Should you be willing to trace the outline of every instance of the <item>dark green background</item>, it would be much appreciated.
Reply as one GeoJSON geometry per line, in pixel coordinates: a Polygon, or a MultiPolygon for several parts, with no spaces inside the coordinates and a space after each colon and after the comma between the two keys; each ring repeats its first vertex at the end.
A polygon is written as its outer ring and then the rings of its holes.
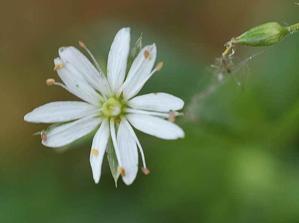
{"type": "MultiPolygon", "coordinates": [[[[104,64],[112,40],[117,30],[124,26],[130,26],[135,40],[142,31],[145,43],[156,42],[158,49],[158,59],[166,62],[163,70],[154,76],[142,92],[165,91],[184,98],[187,105],[193,95],[199,93],[205,88],[209,74],[209,66],[221,52],[226,41],[253,26],[270,21],[277,21],[283,24],[291,24],[299,21],[299,8],[293,1],[279,0],[225,0],[180,1],[176,0],[154,1],[129,0],[125,1],[63,1],[55,0],[1,1],[0,11],[0,100],[1,104],[0,151],[0,222],[131,222],[191,222],[214,223],[222,222],[253,223],[299,222],[299,86],[299,35],[294,35],[277,45],[266,49],[248,64],[249,70],[241,69],[238,75],[248,75],[243,88],[239,88],[231,78],[193,112],[199,119],[195,123],[180,117],[179,122],[186,132],[186,138],[178,141],[164,141],[139,133],[151,172],[150,176],[144,176],[140,173],[132,186],[128,187],[121,182],[116,190],[106,160],[100,185],[93,184],[89,161],[90,141],[83,142],[72,149],[62,153],[45,148],[40,144],[39,137],[32,137],[33,133],[45,127],[23,122],[23,116],[34,107],[53,100],[74,99],[60,88],[45,87],[45,78],[57,77],[53,70],[53,59],[57,54],[58,46],[77,45],[77,40],[83,40],[91,49],[99,60],[104,64]]],[[[237,55],[240,60],[262,50],[258,49],[239,48],[237,55]]]]}

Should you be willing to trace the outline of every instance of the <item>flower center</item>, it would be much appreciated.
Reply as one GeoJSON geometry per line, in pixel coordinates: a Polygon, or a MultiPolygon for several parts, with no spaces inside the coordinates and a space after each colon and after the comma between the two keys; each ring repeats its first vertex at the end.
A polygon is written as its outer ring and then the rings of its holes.
{"type": "Polygon", "coordinates": [[[112,97],[103,103],[102,108],[102,113],[105,117],[110,118],[119,116],[123,111],[123,107],[124,107],[120,100],[114,97],[112,97]]]}

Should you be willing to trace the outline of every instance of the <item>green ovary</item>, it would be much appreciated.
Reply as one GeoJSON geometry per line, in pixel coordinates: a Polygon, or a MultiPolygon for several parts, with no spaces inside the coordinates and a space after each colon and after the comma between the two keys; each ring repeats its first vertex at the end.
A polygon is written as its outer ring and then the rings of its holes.
{"type": "Polygon", "coordinates": [[[102,111],[101,111],[103,115],[104,116],[108,118],[115,118],[119,117],[124,113],[125,105],[120,98],[111,97],[102,104],[102,111]]]}

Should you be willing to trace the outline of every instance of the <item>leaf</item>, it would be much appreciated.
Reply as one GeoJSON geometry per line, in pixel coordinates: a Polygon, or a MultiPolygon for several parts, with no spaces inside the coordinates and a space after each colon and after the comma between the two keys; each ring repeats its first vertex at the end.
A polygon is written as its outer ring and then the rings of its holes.
{"type": "Polygon", "coordinates": [[[113,177],[115,182],[115,185],[117,188],[117,184],[120,174],[118,170],[118,162],[114,148],[111,141],[109,141],[107,151],[107,157],[111,173],[113,177]]]}

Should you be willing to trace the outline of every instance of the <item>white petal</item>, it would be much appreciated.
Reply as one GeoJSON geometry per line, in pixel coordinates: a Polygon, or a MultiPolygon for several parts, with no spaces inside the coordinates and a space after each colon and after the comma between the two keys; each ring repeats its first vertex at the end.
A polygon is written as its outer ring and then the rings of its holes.
{"type": "Polygon", "coordinates": [[[111,47],[108,58],[107,72],[108,76],[108,80],[112,89],[113,92],[116,92],[122,84],[124,80],[126,71],[128,57],[129,53],[130,45],[130,29],[128,28],[122,28],[116,35],[112,44],[111,47]]]}
{"type": "Polygon", "coordinates": [[[125,171],[125,175],[122,178],[124,182],[128,185],[132,184],[136,177],[138,170],[138,153],[137,146],[136,142],[126,124],[125,121],[121,121],[118,131],[117,136],[117,140],[119,148],[121,162],[125,171]]]}
{"type": "Polygon", "coordinates": [[[97,108],[96,107],[84,102],[74,101],[63,101],[59,102],[53,102],[46,104],[34,109],[33,111],[25,115],[24,120],[28,122],[39,123],[50,123],[65,122],[70,121],[81,118],[85,116],[87,116],[97,112],[97,108]]]}
{"type": "Polygon", "coordinates": [[[65,146],[86,135],[92,131],[100,124],[101,120],[100,118],[94,117],[86,117],[88,118],[83,118],[76,121],[70,122],[72,123],[63,124],[59,126],[48,129],[45,133],[46,138],[42,142],[43,145],[54,148],[65,146]]]}
{"type": "Polygon", "coordinates": [[[93,139],[91,152],[90,155],[90,162],[95,183],[98,183],[100,179],[103,159],[106,149],[107,146],[110,133],[109,132],[109,124],[107,120],[104,120],[101,125],[99,129],[93,139]]]}
{"type": "Polygon", "coordinates": [[[153,68],[156,58],[157,53],[156,46],[157,45],[153,44],[143,48],[133,62],[128,74],[128,76],[124,84],[123,89],[124,96],[128,99],[136,95],[141,89],[145,83],[150,77],[152,73],[151,72],[153,68]]]}
{"type": "Polygon", "coordinates": [[[109,92],[109,84],[104,74],[97,70],[94,66],[87,58],[87,57],[74,47],[63,47],[59,49],[59,53],[60,57],[64,63],[69,63],[73,65],[76,70],[81,73],[81,74],[93,88],[97,90],[106,96],[109,92]]]}
{"type": "Polygon", "coordinates": [[[139,150],[143,164],[143,168],[145,168],[146,170],[147,167],[145,159],[145,155],[144,154],[143,149],[140,142],[139,141],[135,133],[135,132],[129,122],[125,119],[123,119],[123,120],[127,127],[131,135],[134,139],[136,143],[138,148],[139,148],[139,150]]]}
{"type": "Polygon", "coordinates": [[[175,139],[182,138],[184,137],[184,133],[182,129],[175,124],[160,118],[152,116],[147,115],[135,114],[130,114],[126,116],[128,117],[127,118],[132,125],[137,129],[147,134],[155,136],[162,139],[171,140],[175,139]]]}
{"type": "Polygon", "coordinates": [[[128,105],[134,108],[139,109],[155,111],[162,112],[176,111],[182,109],[184,105],[184,101],[181,99],[170,94],[164,93],[152,93],[148,94],[135,97],[128,102],[128,105]]]}
{"type": "Polygon", "coordinates": [[[82,74],[78,72],[79,71],[75,69],[73,65],[68,62],[64,63],[60,58],[56,58],[54,61],[55,66],[59,66],[61,67],[57,69],[57,72],[59,76],[66,86],[66,87],[70,92],[83,100],[95,105],[99,104],[99,101],[101,96],[90,86],[82,75],[82,74]]]}
{"type": "MultiPolygon", "coordinates": [[[[138,109],[126,108],[126,112],[129,114],[141,114],[146,115],[155,116],[168,119],[170,118],[172,114],[170,113],[151,111],[147,111],[138,109]]],[[[177,116],[178,114],[179,113],[174,113],[173,115],[177,116]]]]}

